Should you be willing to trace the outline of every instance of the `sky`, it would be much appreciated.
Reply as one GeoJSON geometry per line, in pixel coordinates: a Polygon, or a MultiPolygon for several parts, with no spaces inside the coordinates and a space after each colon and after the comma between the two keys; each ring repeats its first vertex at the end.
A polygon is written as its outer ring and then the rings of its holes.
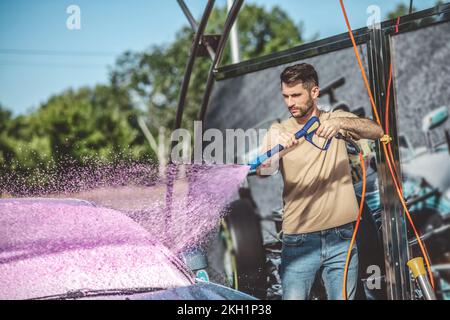
{"type": "MultiPolygon", "coordinates": [[[[176,0],[0,0],[0,104],[13,112],[15,116],[29,112],[48,100],[50,96],[60,93],[69,88],[79,88],[108,82],[108,69],[113,66],[118,55],[128,50],[135,51],[142,51],[154,45],[166,45],[175,39],[176,32],[188,23],[176,0]],[[65,25],[70,15],[66,9],[72,5],[77,5],[80,9],[80,29],[71,30],[65,25]]],[[[317,32],[320,38],[324,38],[347,31],[345,25],[338,0],[246,0],[244,4],[257,4],[269,9],[276,5],[284,9],[295,23],[303,22],[305,39],[311,39],[317,32]]],[[[345,5],[353,28],[365,27],[368,17],[367,8],[371,5],[380,6],[382,19],[400,3],[409,4],[409,0],[346,0],[345,5]]],[[[207,0],[184,0],[195,17],[200,18],[207,0]]],[[[414,5],[418,11],[433,6],[437,0],[415,0],[414,5]]],[[[226,0],[216,0],[216,6],[226,6],[226,0]]]]}

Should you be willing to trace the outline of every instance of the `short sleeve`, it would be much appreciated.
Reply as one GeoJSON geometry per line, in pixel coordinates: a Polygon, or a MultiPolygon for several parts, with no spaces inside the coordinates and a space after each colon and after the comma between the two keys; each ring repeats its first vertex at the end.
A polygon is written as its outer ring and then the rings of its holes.
{"type": "MultiPolygon", "coordinates": [[[[341,110],[337,110],[333,112],[332,112],[330,116],[330,119],[335,118],[359,118],[358,116],[350,112],[345,111],[341,110]]],[[[354,140],[360,140],[361,138],[356,134],[343,129],[340,132],[341,134],[354,140]]]]}
{"type": "Polygon", "coordinates": [[[348,117],[349,118],[359,118],[358,116],[353,113],[342,110],[337,110],[332,112],[330,118],[348,117]]]}

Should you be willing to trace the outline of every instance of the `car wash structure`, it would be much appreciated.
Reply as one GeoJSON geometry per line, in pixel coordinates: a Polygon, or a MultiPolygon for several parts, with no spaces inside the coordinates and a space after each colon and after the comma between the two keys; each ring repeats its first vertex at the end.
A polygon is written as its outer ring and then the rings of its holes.
{"type": "MultiPolygon", "coordinates": [[[[372,299],[388,299],[397,300],[449,298],[450,268],[450,124],[448,118],[450,102],[450,4],[444,4],[364,28],[352,30],[347,18],[343,0],[341,2],[343,20],[350,32],[312,42],[262,57],[225,66],[220,65],[231,29],[245,1],[236,0],[232,3],[221,35],[205,35],[204,31],[216,1],[209,0],[198,25],[183,0],[178,0],[195,33],[180,93],[175,129],[180,128],[190,78],[196,57],[207,56],[212,60],[200,113],[197,120],[203,121],[203,129],[266,129],[273,123],[289,117],[287,111],[279,107],[283,102],[276,83],[283,68],[301,61],[315,65],[323,83],[319,105],[328,110],[343,109],[378,122],[386,132],[384,139],[374,142],[360,141],[357,149],[352,143],[348,146],[355,189],[358,199],[361,203],[361,223],[356,240],[360,253],[360,285],[358,297],[372,299]]],[[[260,182],[258,177],[249,175],[239,194],[239,199],[230,204],[231,213],[222,222],[222,234],[226,250],[225,269],[231,286],[262,298],[275,299],[280,295],[278,267],[281,244],[278,236],[282,217],[282,180],[279,174],[260,182]]],[[[317,298],[321,297],[320,287],[315,293],[317,298]]],[[[245,156],[238,151],[236,159],[245,156]]]]}

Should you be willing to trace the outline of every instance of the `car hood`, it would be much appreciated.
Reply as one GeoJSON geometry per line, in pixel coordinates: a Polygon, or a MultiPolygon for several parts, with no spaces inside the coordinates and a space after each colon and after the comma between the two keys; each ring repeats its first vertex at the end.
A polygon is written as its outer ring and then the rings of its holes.
{"type": "Polygon", "coordinates": [[[82,289],[99,290],[146,287],[171,288],[193,284],[193,279],[184,266],[168,249],[161,244],[147,231],[125,215],[117,211],[69,201],[49,201],[11,199],[0,201],[0,299],[20,299],[35,298],[58,294],[63,294],[69,291],[82,289]]]}

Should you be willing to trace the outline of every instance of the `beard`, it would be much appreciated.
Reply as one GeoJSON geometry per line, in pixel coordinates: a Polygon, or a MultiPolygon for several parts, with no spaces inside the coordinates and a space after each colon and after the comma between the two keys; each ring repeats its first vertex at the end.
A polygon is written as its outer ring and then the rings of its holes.
{"type": "Polygon", "coordinates": [[[297,109],[297,113],[295,114],[294,114],[291,112],[292,117],[297,118],[301,118],[308,114],[310,112],[314,105],[314,102],[310,94],[308,100],[305,105],[301,106],[300,105],[296,105],[295,108],[297,109]]]}

